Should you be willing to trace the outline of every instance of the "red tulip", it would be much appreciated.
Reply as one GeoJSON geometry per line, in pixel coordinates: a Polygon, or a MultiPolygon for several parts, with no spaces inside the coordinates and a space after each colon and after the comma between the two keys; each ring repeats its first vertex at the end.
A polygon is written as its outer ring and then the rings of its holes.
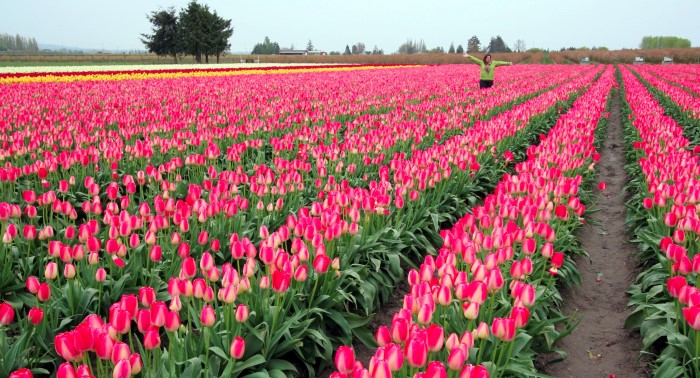
{"type": "Polygon", "coordinates": [[[145,307],[150,307],[153,302],[155,302],[156,295],[155,290],[151,287],[141,287],[138,292],[138,297],[141,304],[145,307]]]}
{"type": "Polygon", "coordinates": [[[126,357],[128,358],[120,360],[116,362],[113,371],[112,378],[130,378],[132,375],[131,365],[129,359],[128,361],[129,356],[126,357]]]}
{"type": "Polygon", "coordinates": [[[354,349],[350,346],[341,346],[336,350],[335,361],[336,369],[342,373],[351,373],[353,370],[355,362],[355,358],[354,349]]]}
{"type": "Polygon", "coordinates": [[[387,326],[380,326],[377,330],[375,337],[377,341],[379,347],[383,347],[391,343],[391,334],[387,326]]]}
{"type": "Polygon", "coordinates": [[[8,378],[33,378],[33,374],[32,373],[29,369],[25,368],[21,368],[11,373],[10,374],[8,378]]]}
{"type": "Polygon", "coordinates": [[[426,330],[427,332],[427,336],[426,340],[429,352],[436,352],[440,351],[443,347],[444,343],[444,330],[439,325],[435,324],[431,324],[426,330]]]}
{"type": "Polygon", "coordinates": [[[96,271],[95,276],[95,280],[98,282],[104,282],[106,279],[107,274],[105,269],[103,268],[98,268],[96,271]]]}
{"type": "Polygon", "coordinates": [[[687,308],[683,308],[683,314],[685,319],[692,328],[700,331],[700,306],[694,306],[687,308]]]}
{"type": "Polygon", "coordinates": [[[25,285],[28,291],[33,294],[37,294],[38,293],[40,284],[38,278],[35,276],[29,276],[26,281],[25,285]]]}
{"type": "Polygon", "coordinates": [[[283,293],[287,291],[290,285],[291,281],[290,273],[280,270],[278,270],[272,273],[272,289],[279,293],[283,293]]]}
{"type": "Polygon", "coordinates": [[[157,327],[152,327],[147,330],[144,335],[144,348],[147,350],[152,350],[160,346],[161,342],[159,331],[157,327]]]}
{"type": "Polygon", "coordinates": [[[60,365],[56,373],[56,377],[59,378],[76,378],[78,377],[76,372],[73,366],[70,362],[64,362],[64,363],[60,365]]]}
{"type": "Polygon", "coordinates": [[[110,359],[115,345],[115,342],[106,331],[102,333],[100,333],[95,342],[95,352],[98,358],[105,360],[110,359]]]}
{"type": "Polygon", "coordinates": [[[329,265],[330,267],[331,260],[327,255],[321,254],[315,257],[313,264],[314,269],[317,273],[321,274],[325,273],[328,269],[329,265]]]}
{"type": "Polygon", "coordinates": [[[181,323],[179,313],[175,311],[171,311],[169,312],[168,312],[165,319],[165,324],[164,326],[167,332],[174,332],[179,328],[181,323]]]}
{"type": "Polygon", "coordinates": [[[45,268],[45,278],[48,280],[53,280],[57,278],[58,276],[58,267],[56,263],[54,262],[48,262],[45,268]]]}
{"type": "Polygon", "coordinates": [[[512,309],[510,317],[514,320],[515,324],[514,325],[516,329],[523,328],[527,324],[530,315],[530,311],[525,307],[521,307],[517,306],[512,309]]]}
{"type": "Polygon", "coordinates": [[[66,332],[57,334],[54,339],[54,347],[57,354],[67,361],[74,361],[80,359],[81,355],[75,347],[74,342],[74,336],[71,332],[66,332]]]}
{"type": "Polygon", "coordinates": [[[416,368],[424,367],[427,361],[428,348],[424,340],[420,338],[414,337],[408,340],[408,342],[405,348],[406,358],[407,361],[410,366],[416,368]]]}
{"type": "Polygon", "coordinates": [[[232,358],[236,359],[240,359],[244,356],[245,352],[245,341],[242,337],[238,336],[236,336],[232,342],[231,345],[230,350],[230,354],[232,358]]]}
{"type": "Polygon", "coordinates": [[[36,296],[39,301],[41,302],[45,302],[51,299],[51,286],[45,282],[39,285],[39,291],[36,292],[36,296]]]}
{"type": "Polygon", "coordinates": [[[447,372],[444,365],[438,361],[431,361],[428,366],[424,375],[424,378],[447,378],[447,372]]]}
{"type": "Polygon", "coordinates": [[[124,310],[120,308],[115,308],[112,310],[110,310],[109,319],[109,324],[116,329],[117,334],[125,334],[129,332],[131,324],[131,317],[128,311],[124,310]]]}
{"type": "Polygon", "coordinates": [[[116,342],[112,350],[111,360],[115,364],[121,361],[128,361],[129,357],[130,357],[131,353],[129,345],[123,342],[116,342]]]}
{"type": "Polygon", "coordinates": [[[136,353],[133,353],[129,358],[129,364],[131,368],[131,371],[132,375],[138,375],[141,371],[143,367],[143,363],[140,354],[136,353]]]}
{"type": "Polygon", "coordinates": [[[449,369],[455,371],[459,371],[463,367],[467,357],[463,349],[459,348],[453,348],[448,356],[447,363],[449,369]]]}
{"type": "Polygon", "coordinates": [[[560,252],[554,252],[552,256],[551,262],[554,267],[558,268],[562,266],[564,261],[564,254],[560,252]]]}
{"type": "Polygon", "coordinates": [[[28,314],[28,318],[32,325],[37,325],[42,322],[44,316],[44,312],[42,309],[38,308],[31,308],[28,314]]]}
{"type": "Polygon", "coordinates": [[[515,333],[516,329],[514,320],[510,318],[494,318],[492,325],[492,332],[495,337],[502,341],[506,342],[511,341],[515,337],[515,333]]]}
{"type": "Polygon", "coordinates": [[[13,322],[15,315],[15,314],[14,310],[11,305],[5,302],[1,303],[0,304],[0,325],[5,326],[6,326],[13,322]]]}
{"type": "Polygon", "coordinates": [[[213,326],[216,321],[216,316],[214,310],[211,306],[207,305],[205,306],[204,306],[201,312],[200,317],[201,324],[205,327],[209,327],[213,326]]]}
{"type": "Polygon", "coordinates": [[[248,319],[249,315],[249,311],[248,307],[244,304],[241,304],[236,307],[235,316],[235,318],[238,323],[243,323],[248,319]]]}
{"type": "Polygon", "coordinates": [[[403,351],[402,347],[397,344],[391,344],[387,345],[384,349],[384,360],[387,362],[389,369],[393,372],[401,370],[404,362],[404,358],[403,351]]]}

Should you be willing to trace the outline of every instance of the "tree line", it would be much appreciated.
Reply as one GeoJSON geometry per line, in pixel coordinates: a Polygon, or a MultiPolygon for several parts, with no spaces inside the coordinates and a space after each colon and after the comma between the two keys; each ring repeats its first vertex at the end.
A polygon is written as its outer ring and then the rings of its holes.
{"type": "Polygon", "coordinates": [[[38,52],[39,50],[38,44],[35,38],[31,37],[31,38],[22,36],[18,34],[14,35],[4,33],[0,35],[0,51],[10,51],[33,52],[38,52]]]}
{"type": "Polygon", "coordinates": [[[183,9],[178,14],[173,7],[164,10],[151,12],[147,17],[152,26],[152,34],[142,34],[142,41],[149,52],[162,56],[172,56],[177,64],[178,55],[193,55],[197,63],[202,63],[202,57],[207,64],[210,56],[215,56],[218,64],[221,55],[230,49],[229,40],[233,33],[230,19],[225,19],[219,16],[216,11],[210,11],[208,5],[202,5],[193,0],[183,9]]]}
{"type": "Polygon", "coordinates": [[[687,39],[673,36],[644,36],[640,44],[640,49],[667,48],[691,48],[691,41],[687,39]]]}

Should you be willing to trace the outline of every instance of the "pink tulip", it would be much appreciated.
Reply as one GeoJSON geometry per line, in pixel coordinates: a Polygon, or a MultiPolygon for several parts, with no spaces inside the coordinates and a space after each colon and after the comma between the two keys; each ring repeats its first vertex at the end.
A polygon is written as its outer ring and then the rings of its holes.
{"type": "Polygon", "coordinates": [[[13,322],[15,315],[15,314],[14,310],[11,305],[5,302],[1,303],[0,304],[0,325],[5,326],[6,326],[13,322]]]}
{"type": "Polygon", "coordinates": [[[205,327],[209,327],[213,326],[216,321],[216,316],[214,310],[211,306],[207,305],[205,306],[204,306],[201,312],[200,317],[201,324],[205,327]]]}
{"type": "Polygon", "coordinates": [[[348,373],[352,372],[354,367],[355,361],[355,356],[353,348],[349,346],[341,346],[336,350],[335,360],[335,364],[338,371],[342,373],[348,373]]]}
{"type": "Polygon", "coordinates": [[[411,367],[418,368],[424,367],[427,361],[428,348],[424,340],[417,338],[410,338],[405,348],[406,360],[411,367]]]}
{"type": "Polygon", "coordinates": [[[34,308],[30,309],[28,314],[28,318],[31,324],[36,326],[37,325],[42,322],[44,316],[44,312],[42,309],[38,308],[34,308]]]}
{"type": "Polygon", "coordinates": [[[240,359],[244,356],[245,352],[245,341],[242,337],[238,336],[236,336],[232,342],[231,345],[230,350],[230,354],[233,359],[240,359]]]}
{"type": "Polygon", "coordinates": [[[77,378],[78,376],[73,365],[69,362],[65,362],[61,364],[56,372],[56,377],[59,378],[77,378]]]}

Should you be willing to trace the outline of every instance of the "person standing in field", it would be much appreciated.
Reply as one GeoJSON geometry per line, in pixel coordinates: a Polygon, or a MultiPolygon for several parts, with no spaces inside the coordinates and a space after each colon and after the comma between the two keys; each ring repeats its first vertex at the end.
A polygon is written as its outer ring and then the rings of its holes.
{"type": "Polygon", "coordinates": [[[480,80],[480,89],[489,88],[493,86],[494,79],[494,75],[495,67],[500,66],[508,65],[512,65],[512,62],[498,61],[492,61],[491,53],[487,53],[484,57],[483,61],[475,57],[468,54],[467,52],[462,55],[466,58],[468,58],[475,63],[480,65],[481,69],[480,80]]]}

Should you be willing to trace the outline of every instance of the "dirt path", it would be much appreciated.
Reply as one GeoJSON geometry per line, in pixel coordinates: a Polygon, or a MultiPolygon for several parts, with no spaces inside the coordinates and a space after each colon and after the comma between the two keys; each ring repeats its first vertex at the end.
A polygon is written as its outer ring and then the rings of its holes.
{"type": "Polygon", "coordinates": [[[564,361],[546,366],[544,372],[560,378],[577,377],[609,377],[612,373],[619,377],[643,377],[648,375],[637,361],[641,347],[641,341],[638,335],[623,328],[624,322],[629,313],[626,307],[628,298],[625,292],[635,279],[635,248],[628,240],[627,229],[624,223],[626,214],[624,188],[627,178],[623,165],[624,159],[619,99],[616,95],[612,105],[606,140],[600,152],[601,158],[598,167],[598,180],[607,183],[607,190],[598,195],[597,212],[590,216],[591,224],[584,226],[579,234],[583,249],[589,253],[590,261],[586,258],[576,259],[582,278],[582,286],[562,293],[565,306],[564,313],[571,316],[576,310],[583,319],[573,333],[565,338],[558,346],[569,354],[564,361]]]}

